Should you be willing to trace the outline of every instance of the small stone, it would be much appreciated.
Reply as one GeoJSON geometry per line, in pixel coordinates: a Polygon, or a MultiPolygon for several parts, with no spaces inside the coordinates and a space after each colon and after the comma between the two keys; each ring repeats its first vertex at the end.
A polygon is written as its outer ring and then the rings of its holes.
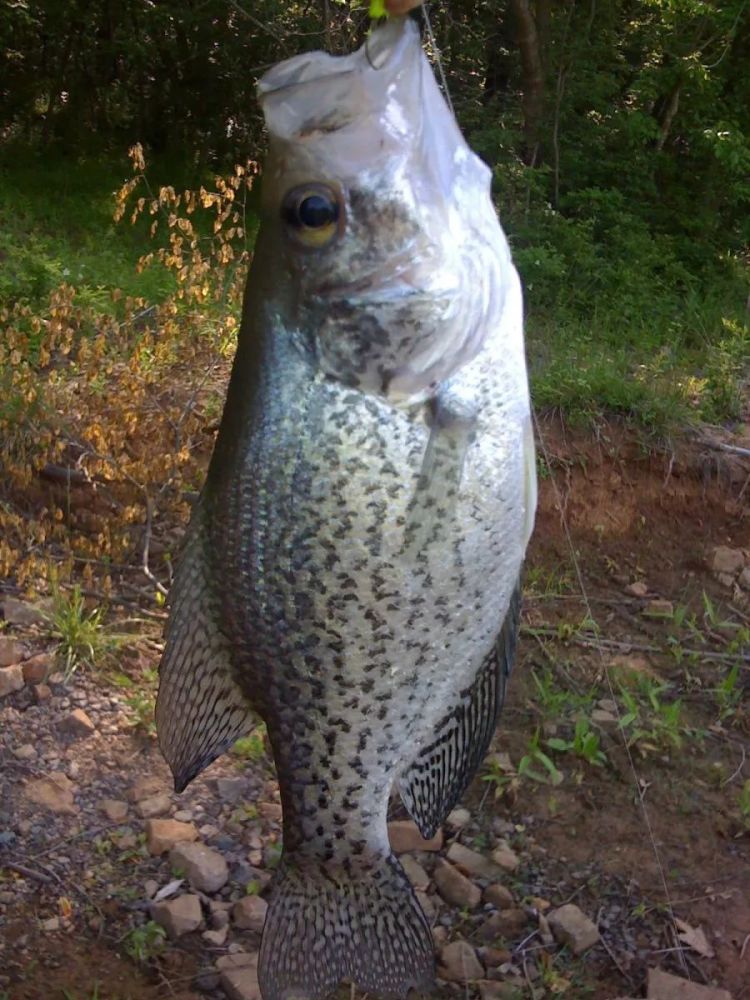
{"type": "Polygon", "coordinates": [[[426,840],[422,837],[415,823],[411,820],[398,820],[388,823],[388,831],[391,847],[396,855],[418,850],[427,851],[438,851],[442,848],[443,842],[442,830],[439,830],[433,838],[426,840]]]}
{"type": "Polygon", "coordinates": [[[52,673],[55,661],[53,655],[46,653],[40,653],[31,657],[22,663],[23,676],[26,684],[33,685],[46,682],[48,676],[52,673]]]}
{"type": "Polygon", "coordinates": [[[614,730],[618,728],[618,719],[616,715],[611,712],[600,708],[592,710],[590,718],[593,725],[608,731],[614,730]]]}
{"type": "Polygon", "coordinates": [[[108,799],[100,800],[99,808],[110,821],[114,823],[118,823],[122,822],[126,819],[128,811],[128,806],[126,802],[118,800],[108,799]]]}
{"type": "Polygon", "coordinates": [[[456,833],[471,823],[471,815],[469,811],[461,806],[451,811],[448,815],[445,822],[447,827],[451,832],[456,833]]]}
{"type": "Polygon", "coordinates": [[[716,576],[717,581],[724,587],[730,590],[734,590],[735,579],[732,575],[724,573],[717,573],[716,576]]]}
{"type": "Polygon", "coordinates": [[[518,988],[514,984],[507,982],[488,980],[480,980],[475,984],[479,990],[480,1000],[516,1000],[520,996],[518,988]]]}
{"type": "Polygon", "coordinates": [[[147,879],[144,884],[144,891],[147,899],[152,899],[157,893],[159,889],[159,883],[154,879],[147,879]]]}
{"type": "Polygon", "coordinates": [[[0,635],[0,667],[5,667],[19,664],[24,654],[24,650],[20,643],[8,636],[0,635]]]}
{"type": "Polygon", "coordinates": [[[60,723],[60,731],[77,738],[84,738],[89,736],[95,732],[96,727],[86,712],[79,708],[75,708],[60,723]]]}
{"type": "Polygon", "coordinates": [[[478,936],[481,940],[488,941],[511,938],[523,931],[528,921],[526,911],[517,907],[498,911],[481,925],[478,931],[478,936]]]}
{"type": "Polygon", "coordinates": [[[32,695],[35,703],[40,704],[49,700],[52,696],[51,688],[46,684],[38,684],[32,686],[32,695]]]}
{"type": "Polygon", "coordinates": [[[135,806],[135,811],[140,818],[149,819],[165,815],[169,812],[172,806],[172,801],[169,795],[165,793],[160,793],[138,801],[135,806]]]}
{"type": "Polygon", "coordinates": [[[460,940],[450,943],[440,950],[438,974],[443,980],[458,982],[467,982],[482,979],[484,975],[484,969],[476,954],[475,950],[468,942],[460,940]]]}
{"type": "Polygon", "coordinates": [[[713,551],[710,557],[709,564],[711,570],[716,573],[720,573],[734,576],[742,570],[745,563],[745,559],[743,551],[739,549],[731,548],[727,546],[718,546],[713,551]]]}
{"type": "Polygon", "coordinates": [[[500,841],[493,851],[491,856],[494,863],[501,869],[508,872],[513,872],[519,867],[520,861],[519,857],[505,841],[500,841]]]}
{"type": "Polygon", "coordinates": [[[40,928],[46,932],[52,932],[60,930],[60,919],[56,916],[51,917],[51,918],[40,920],[40,928]]]}
{"type": "Polygon", "coordinates": [[[746,566],[742,571],[739,577],[739,582],[740,586],[744,589],[750,591],[750,566],[746,566]]]}
{"type": "Polygon", "coordinates": [[[604,698],[597,701],[597,707],[605,711],[612,713],[617,713],[618,705],[616,701],[610,698],[604,698]]]}
{"type": "Polygon", "coordinates": [[[183,809],[175,812],[173,818],[181,822],[189,822],[193,820],[193,814],[192,810],[187,809],[183,809]]]}
{"type": "Polygon", "coordinates": [[[24,744],[13,750],[13,753],[16,758],[20,760],[27,760],[35,758],[37,755],[37,749],[31,744],[24,744]]]}
{"type": "Polygon", "coordinates": [[[173,869],[185,874],[193,890],[209,893],[217,892],[228,882],[229,872],[228,866],[223,856],[218,852],[201,843],[183,843],[173,848],[170,853],[170,863],[173,869]]]}
{"type": "Polygon", "coordinates": [[[216,786],[218,794],[222,801],[228,803],[233,803],[239,800],[243,795],[247,787],[247,781],[243,778],[222,778],[216,779],[216,786]]]}
{"type": "Polygon", "coordinates": [[[183,823],[170,819],[148,819],[145,824],[146,841],[149,854],[158,855],[170,850],[178,843],[192,842],[198,839],[198,832],[193,823],[183,823]]]}
{"type": "Polygon", "coordinates": [[[460,908],[475,908],[481,900],[481,890],[476,885],[449,862],[441,858],[437,862],[434,872],[434,879],[441,896],[449,903],[460,908]]]}
{"type": "Polygon", "coordinates": [[[37,779],[27,782],[23,794],[30,801],[55,813],[66,814],[76,814],[78,809],[73,800],[73,792],[74,786],[64,774],[57,772],[47,778],[37,779]]]}
{"type": "Polygon", "coordinates": [[[190,894],[186,894],[175,898],[150,904],[150,914],[152,919],[163,927],[170,938],[176,939],[199,928],[202,921],[202,913],[199,896],[190,894]]]}
{"type": "Polygon", "coordinates": [[[223,928],[207,930],[202,933],[202,939],[212,946],[222,947],[225,943],[228,935],[228,926],[221,927],[223,928]]]}
{"type": "Polygon", "coordinates": [[[512,893],[503,885],[499,883],[493,883],[487,887],[484,891],[483,897],[485,902],[490,904],[500,910],[510,909],[514,907],[515,901],[512,893]]]}
{"type": "Polygon", "coordinates": [[[671,619],[674,615],[674,606],[671,601],[664,599],[655,599],[650,601],[643,609],[642,613],[646,617],[658,619],[671,619]]]}
{"type": "Polygon", "coordinates": [[[220,984],[230,1000],[261,1000],[261,996],[257,971],[257,956],[242,952],[222,957],[217,963],[220,973],[220,984]],[[242,958],[242,961],[228,964],[227,959],[237,960],[242,958]]]}
{"type": "Polygon", "coordinates": [[[0,699],[20,690],[24,687],[24,681],[22,668],[20,664],[6,666],[0,666],[0,699]]]}
{"type": "Polygon", "coordinates": [[[414,888],[418,890],[426,890],[430,881],[430,877],[421,865],[413,858],[409,855],[403,855],[400,860],[403,868],[409,880],[414,888]]]}
{"type": "Polygon", "coordinates": [[[722,988],[707,986],[686,980],[658,969],[648,969],[648,979],[647,996],[648,1000],[733,1000],[730,992],[722,988]]]}
{"type": "Polygon", "coordinates": [[[498,878],[502,872],[496,865],[482,854],[466,847],[455,841],[450,847],[446,855],[449,861],[458,866],[464,871],[475,877],[488,878],[498,878]]]}
{"type": "Polygon", "coordinates": [[[635,581],[625,586],[625,593],[637,598],[641,599],[646,597],[649,591],[648,585],[643,581],[635,581]]]}
{"type": "Polygon", "coordinates": [[[574,904],[570,903],[550,911],[547,916],[550,928],[557,941],[568,946],[575,955],[581,954],[598,942],[600,936],[597,927],[583,911],[574,904]]]}
{"type": "Polygon", "coordinates": [[[165,782],[161,779],[155,776],[146,776],[138,779],[129,790],[128,797],[131,802],[137,802],[161,792],[165,791],[165,782]]]}
{"type": "Polygon", "coordinates": [[[512,960],[512,953],[509,949],[503,948],[487,947],[483,949],[482,957],[485,966],[489,968],[496,968],[512,960]]]}
{"type": "Polygon", "coordinates": [[[265,922],[268,905],[264,899],[257,895],[248,895],[236,902],[232,908],[232,919],[238,928],[250,930],[261,934],[265,922]]]}
{"type": "Polygon", "coordinates": [[[6,595],[2,600],[2,616],[8,624],[20,626],[30,626],[43,623],[49,619],[43,604],[38,605],[6,595]]]}
{"type": "Polygon", "coordinates": [[[229,914],[226,909],[212,909],[209,921],[211,929],[218,930],[229,926],[229,914]]]}
{"type": "Polygon", "coordinates": [[[258,813],[261,818],[277,822],[282,821],[282,807],[280,803],[270,802],[260,802],[257,806],[258,813]]]}

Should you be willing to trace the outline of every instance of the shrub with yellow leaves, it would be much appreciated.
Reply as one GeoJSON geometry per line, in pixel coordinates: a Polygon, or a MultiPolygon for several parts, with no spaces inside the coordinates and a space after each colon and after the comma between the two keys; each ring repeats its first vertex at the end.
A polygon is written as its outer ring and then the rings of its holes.
{"type": "Polygon", "coordinates": [[[253,163],[237,166],[229,176],[216,177],[212,187],[178,193],[170,185],[151,191],[142,148],[138,144],[129,151],[134,173],[115,195],[115,219],[136,222],[142,215],[152,215],[151,236],[167,243],[141,256],[138,267],[162,266],[176,274],[176,291],[158,304],[124,296],[113,288],[108,308],[79,304],[74,287],[61,283],[41,310],[20,302],[0,312],[0,576],[27,590],[45,590],[52,566],[61,582],[73,577],[93,592],[110,594],[114,587],[124,603],[140,603],[166,593],[171,577],[171,560],[194,496],[201,486],[235,342],[249,251],[249,215],[247,199],[258,170],[253,163]]]}

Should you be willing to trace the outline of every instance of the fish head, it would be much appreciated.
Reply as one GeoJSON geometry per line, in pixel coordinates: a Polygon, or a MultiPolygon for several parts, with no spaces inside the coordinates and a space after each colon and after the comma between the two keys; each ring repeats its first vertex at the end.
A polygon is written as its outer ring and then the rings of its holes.
{"type": "Polygon", "coordinates": [[[273,238],[266,241],[278,279],[292,289],[280,309],[286,324],[299,329],[323,373],[353,387],[398,401],[419,401],[479,351],[486,336],[498,323],[511,264],[508,247],[490,199],[490,171],[468,147],[440,91],[421,46],[417,26],[409,19],[392,19],[352,55],[335,57],[319,52],[293,58],[274,67],[258,84],[270,140],[263,181],[262,229],[273,238]]]}

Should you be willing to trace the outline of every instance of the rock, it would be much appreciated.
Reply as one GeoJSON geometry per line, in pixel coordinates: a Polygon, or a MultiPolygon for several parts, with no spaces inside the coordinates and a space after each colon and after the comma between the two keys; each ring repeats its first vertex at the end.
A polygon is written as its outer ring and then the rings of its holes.
{"type": "Polygon", "coordinates": [[[60,919],[56,915],[47,919],[40,920],[39,924],[41,929],[46,932],[52,932],[60,930],[60,919]]]}
{"type": "Polygon", "coordinates": [[[199,896],[190,894],[186,894],[172,899],[155,902],[150,905],[150,914],[152,919],[164,928],[170,938],[176,939],[199,928],[202,921],[202,913],[199,896]]]}
{"type": "Polygon", "coordinates": [[[212,946],[222,947],[225,943],[228,935],[228,926],[223,926],[225,927],[205,931],[201,934],[202,939],[212,946]]]}
{"type": "Polygon", "coordinates": [[[658,619],[671,619],[674,615],[674,607],[671,601],[664,599],[656,599],[649,601],[642,611],[642,614],[646,617],[658,619]]]}
{"type": "Polygon", "coordinates": [[[730,590],[734,589],[735,582],[735,578],[731,575],[724,573],[717,573],[716,576],[717,581],[724,587],[730,590]]]}
{"type": "Polygon", "coordinates": [[[148,819],[145,824],[146,841],[149,854],[158,855],[170,850],[178,843],[192,842],[198,839],[198,831],[193,823],[183,823],[170,819],[148,819]]]}
{"type": "Polygon", "coordinates": [[[247,781],[243,778],[231,778],[221,777],[216,779],[216,786],[218,794],[223,802],[232,804],[242,798],[247,788],[247,781]]]}
{"type": "Polygon", "coordinates": [[[590,717],[592,724],[607,731],[611,731],[617,729],[618,725],[618,717],[610,711],[600,708],[592,710],[590,717]]]}
{"type": "Polygon", "coordinates": [[[182,843],[173,848],[170,853],[170,864],[174,870],[178,870],[186,876],[190,885],[194,890],[209,893],[217,892],[228,882],[229,872],[228,866],[223,856],[218,852],[203,844],[197,843],[182,843]]]}
{"type": "Polygon", "coordinates": [[[492,861],[502,870],[508,872],[513,872],[519,867],[520,861],[519,857],[508,844],[506,841],[500,841],[492,853],[492,861]]]}
{"type": "Polygon", "coordinates": [[[280,803],[270,802],[260,802],[257,806],[258,814],[261,818],[277,822],[281,822],[282,818],[282,807],[280,803]]]}
{"type": "Polygon", "coordinates": [[[466,907],[473,908],[477,906],[481,900],[481,890],[476,885],[449,862],[441,858],[437,862],[434,872],[434,879],[441,896],[449,903],[462,908],[466,907]]]}
{"type": "Polygon", "coordinates": [[[718,546],[713,551],[710,557],[709,562],[710,569],[714,572],[733,576],[740,572],[743,568],[745,563],[745,557],[742,550],[731,548],[727,546],[718,546]]]}
{"type": "Polygon", "coordinates": [[[248,895],[236,902],[232,908],[232,918],[237,928],[250,930],[258,933],[262,933],[268,907],[266,901],[257,895],[248,895]]]}
{"type": "Polygon", "coordinates": [[[47,684],[39,684],[32,687],[32,696],[35,703],[40,704],[49,700],[52,696],[52,692],[50,688],[47,684]]]}
{"type": "Polygon", "coordinates": [[[503,948],[487,947],[482,950],[482,959],[486,968],[495,968],[504,964],[512,960],[512,953],[509,949],[503,948]]]}
{"type": "Polygon", "coordinates": [[[43,623],[49,618],[43,604],[37,605],[6,595],[2,600],[2,616],[7,623],[18,626],[30,626],[43,623]]]}
{"type": "Polygon", "coordinates": [[[122,822],[126,819],[128,811],[128,806],[126,802],[118,800],[108,799],[100,800],[99,808],[111,822],[117,823],[122,822]]]}
{"type": "Polygon", "coordinates": [[[209,921],[211,929],[218,930],[228,927],[229,923],[229,914],[226,909],[212,909],[209,921]]]}
{"type": "Polygon", "coordinates": [[[40,653],[31,657],[22,663],[22,669],[25,683],[31,685],[40,684],[45,682],[48,676],[52,671],[54,664],[54,658],[51,654],[45,653],[40,653]]]}
{"type": "Polygon", "coordinates": [[[626,593],[637,598],[645,598],[649,591],[648,585],[643,581],[634,581],[624,588],[626,593]]]}
{"type": "Polygon", "coordinates": [[[746,566],[742,571],[739,577],[739,582],[740,586],[744,589],[750,591],[750,566],[746,566]]]}
{"type": "Polygon", "coordinates": [[[438,851],[442,848],[443,842],[442,830],[438,830],[437,834],[429,840],[423,839],[416,825],[412,820],[397,820],[388,823],[388,831],[391,847],[395,854],[400,854],[418,850],[427,851],[438,851]]]}
{"type": "Polygon", "coordinates": [[[230,1000],[261,1000],[261,996],[257,973],[257,955],[241,952],[221,957],[217,962],[217,968],[220,974],[220,984],[230,1000]]]}
{"type": "Polygon", "coordinates": [[[480,996],[480,1000],[516,1000],[520,995],[518,988],[513,984],[509,982],[496,981],[490,980],[480,980],[475,984],[479,991],[480,996]]]}
{"type": "Polygon", "coordinates": [[[556,940],[561,943],[568,946],[575,955],[581,954],[598,942],[600,936],[596,925],[574,904],[570,903],[550,911],[547,915],[547,920],[556,940]]]}
{"type": "Polygon", "coordinates": [[[0,667],[5,667],[19,664],[24,654],[24,650],[20,643],[8,636],[0,635],[0,667]]]}
{"type": "Polygon", "coordinates": [[[403,855],[400,860],[403,868],[409,880],[414,888],[420,890],[426,890],[430,881],[430,877],[421,865],[415,859],[408,855],[403,855]]]}
{"type": "Polygon", "coordinates": [[[147,899],[153,899],[159,890],[159,883],[154,879],[147,879],[144,884],[144,891],[147,899]]]}
{"type": "Polygon", "coordinates": [[[492,905],[500,910],[510,909],[514,907],[515,901],[512,893],[503,885],[499,883],[493,883],[486,888],[483,895],[484,901],[492,905]]]}
{"type": "Polygon", "coordinates": [[[79,708],[75,708],[60,723],[59,727],[61,732],[68,734],[76,738],[84,738],[89,736],[95,732],[96,727],[86,712],[79,708]]]}
{"type": "Polygon", "coordinates": [[[471,814],[467,809],[460,807],[451,811],[446,818],[446,825],[451,832],[455,833],[468,826],[471,821],[471,814]]]}
{"type": "Polygon", "coordinates": [[[457,982],[467,982],[481,979],[484,975],[484,968],[479,960],[473,947],[466,941],[460,940],[451,943],[440,949],[438,975],[445,980],[457,982]]]}
{"type": "Polygon", "coordinates": [[[136,801],[135,811],[139,817],[146,819],[162,816],[169,812],[172,806],[172,801],[169,795],[165,793],[161,793],[136,801]]]}
{"type": "Polygon", "coordinates": [[[155,776],[146,776],[138,779],[130,789],[128,793],[128,799],[132,802],[137,802],[154,795],[165,791],[165,782],[161,779],[155,776]]]}
{"type": "Polygon", "coordinates": [[[702,985],[681,978],[658,969],[648,969],[648,977],[647,996],[648,1000],[733,1000],[730,992],[722,988],[702,985]]]}
{"type": "Polygon", "coordinates": [[[186,809],[176,811],[173,815],[173,818],[181,822],[189,822],[193,820],[194,816],[192,810],[186,809]]]}
{"type": "Polygon", "coordinates": [[[31,744],[24,744],[13,750],[13,753],[16,758],[20,760],[27,760],[35,758],[37,755],[37,749],[31,744]]]}
{"type": "Polygon", "coordinates": [[[24,680],[22,668],[20,664],[6,666],[0,666],[0,699],[24,688],[24,680]]]}
{"type": "Polygon", "coordinates": [[[490,916],[480,927],[477,933],[479,938],[485,941],[493,941],[513,937],[520,933],[526,926],[528,919],[526,912],[517,907],[501,910],[490,916]]]}
{"type": "Polygon", "coordinates": [[[466,847],[455,841],[450,847],[446,855],[449,861],[458,866],[464,871],[472,876],[490,879],[500,877],[501,871],[496,865],[482,854],[466,847]]]}
{"type": "Polygon", "coordinates": [[[74,804],[73,793],[74,786],[64,774],[57,772],[46,778],[32,780],[26,783],[23,794],[30,801],[47,809],[52,812],[62,814],[76,814],[79,808],[74,804]]]}

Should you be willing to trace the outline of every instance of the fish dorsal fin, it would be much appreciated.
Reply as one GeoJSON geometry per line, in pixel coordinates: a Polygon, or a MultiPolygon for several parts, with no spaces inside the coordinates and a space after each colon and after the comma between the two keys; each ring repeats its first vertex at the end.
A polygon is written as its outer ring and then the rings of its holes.
{"type": "Polygon", "coordinates": [[[498,716],[504,700],[507,681],[511,671],[515,651],[520,612],[520,583],[515,589],[496,645],[483,664],[472,685],[459,693],[455,706],[446,714],[436,728],[435,736],[410,765],[399,781],[399,790],[405,806],[426,839],[433,837],[449,812],[453,809],[476,772],[487,751],[495,730],[498,716]]]}
{"type": "Polygon", "coordinates": [[[241,737],[251,731],[256,723],[251,707],[240,691],[233,677],[229,644],[218,628],[218,603],[207,582],[207,548],[200,525],[200,512],[195,511],[170,595],[171,612],[164,653],[160,665],[159,689],[156,707],[157,729],[160,747],[172,771],[177,792],[183,790],[192,779],[241,737]]]}

